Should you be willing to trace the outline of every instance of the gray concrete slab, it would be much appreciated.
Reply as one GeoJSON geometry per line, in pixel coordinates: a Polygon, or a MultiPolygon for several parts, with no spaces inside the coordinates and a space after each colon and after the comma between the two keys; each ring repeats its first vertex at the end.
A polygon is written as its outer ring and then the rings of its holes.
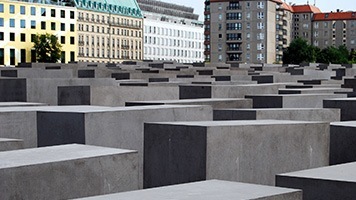
{"type": "Polygon", "coordinates": [[[48,106],[48,104],[44,103],[27,102],[0,102],[0,107],[12,107],[27,106],[48,106]]]}
{"type": "Polygon", "coordinates": [[[212,108],[209,106],[187,105],[160,105],[156,106],[114,107],[108,108],[86,109],[82,107],[55,107],[50,110],[37,112],[37,120],[38,146],[44,146],[75,143],[86,144],[109,147],[139,150],[140,171],[140,179],[142,183],[143,149],[143,126],[144,122],[172,121],[192,120],[190,121],[208,120],[212,120],[212,108]]]}
{"type": "Polygon", "coordinates": [[[273,94],[257,94],[255,95],[246,95],[245,98],[249,98],[253,99],[253,108],[323,108],[323,100],[325,99],[346,97],[348,95],[344,94],[289,94],[291,95],[281,94],[277,95],[273,94]]]}
{"type": "Polygon", "coordinates": [[[0,199],[65,199],[127,191],[138,189],[138,162],[137,151],[108,148],[73,144],[74,145],[68,145],[11,151],[5,152],[0,152],[0,199]]]}
{"type": "Polygon", "coordinates": [[[120,193],[107,195],[84,198],[81,199],[96,200],[104,199],[107,200],[115,199],[126,200],[165,200],[174,198],[176,200],[222,200],[220,199],[229,200],[253,200],[251,199],[276,200],[280,199],[287,200],[302,200],[302,192],[297,190],[282,188],[234,182],[215,180],[206,181],[170,186],[141,190],[137,191],[120,193]]]}
{"type": "Polygon", "coordinates": [[[218,108],[252,108],[252,100],[250,99],[234,98],[214,98],[210,99],[193,99],[173,100],[169,100],[147,101],[142,101],[126,102],[126,106],[135,106],[154,105],[207,105],[212,106],[213,109],[218,108]]]}
{"type": "Polygon", "coordinates": [[[344,121],[356,120],[356,98],[334,98],[332,99],[324,99],[323,103],[323,107],[326,108],[336,108],[341,109],[341,120],[344,121]]]}
{"type": "Polygon", "coordinates": [[[0,152],[3,151],[9,151],[14,150],[23,149],[23,140],[16,139],[0,138],[0,152]]]}
{"type": "Polygon", "coordinates": [[[276,185],[282,187],[294,188],[303,190],[303,200],[317,200],[321,199],[325,200],[340,199],[356,199],[356,192],[355,188],[356,184],[356,161],[351,163],[331,166],[288,173],[276,175],[276,185]]]}
{"type": "Polygon", "coordinates": [[[356,160],[356,150],[355,146],[356,140],[356,121],[347,121],[345,122],[335,122],[331,123],[330,130],[330,165],[341,164],[351,162],[355,162],[356,160]]]}
{"type": "Polygon", "coordinates": [[[282,171],[286,172],[329,165],[329,122],[316,122],[269,120],[250,121],[214,121],[192,122],[167,122],[145,123],[144,144],[144,187],[146,188],[209,179],[218,179],[270,185],[274,185],[274,176],[282,171]]]}
{"type": "Polygon", "coordinates": [[[260,120],[265,119],[288,120],[295,120],[316,121],[324,121],[331,122],[340,121],[340,109],[333,109],[311,108],[268,108],[266,109],[217,109],[213,111],[214,116],[214,120],[260,120]]]}

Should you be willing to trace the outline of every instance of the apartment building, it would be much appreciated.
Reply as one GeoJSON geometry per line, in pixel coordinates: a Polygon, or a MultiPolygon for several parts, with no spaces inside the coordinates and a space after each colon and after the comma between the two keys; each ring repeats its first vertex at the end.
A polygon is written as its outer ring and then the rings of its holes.
{"type": "Polygon", "coordinates": [[[281,59],[281,52],[276,52],[289,43],[291,25],[288,21],[291,17],[290,7],[279,0],[271,0],[251,1],[243,0],[237,1],[215,0],[205,0],[205,40],[206,50],[205,48],[206,61],[213,62],[239,63],[243,62],[252,63],[273,63],[281,59]]]}
{"type": "Polygon", "coordinates": [[[204,62],[204,33],[203,22],[198,21],[199,15],[194,14],[194,9],[189,7],[153,0],[137,0],[144,16],[144,59],[149,60],[159,60],[176,61],[182,63],[204,62]]]}
{"type": "Polygon", "coordinates": [[[62,47],[61,62],[75,61],[77,53],[77,44],[76,39],[77,35],[76,20],[76,8],[68,5],[64,3],[59,5],[58,4],[54,4],[50,1],[18,0],[0,0],[0,66],[14,66],[21,62],[36,62],[36,55],[33,49],[33,44],[32,40],[35,34],[43,34],[48,33],[56,35],[60,39],[62,47]]]}
{"type": "Polygon", "coordinates": [[[312,24],[313,16],[318,13],[321,13],[320,9],[312,5],[293,5],[291,6],[293,13],[293,37],[294,39],[299,37],[304,39],[307,40],[309,44],[312,44],[312,40],[313,36],[312,31],[312,24]]]}
{"type": "Polygon", "coordinates": [[[333,46],[337,47],[341,45],[345,45],[349,50],[356,50],[356,12],[340,12],[339,10],[336,12],[322,13],[314,14],[313,21],[313,39],[312,44],[322,49],[329,46],[333,46]]]}
{"type": "Polygon", "coordinates": [[[74,0],[78,11],[78,61],[95,62],[108,62],[115,63],[127,60],[143,60],[143,17],[140,8],[135,0],[115,1],[117,0],[74,0]]]}

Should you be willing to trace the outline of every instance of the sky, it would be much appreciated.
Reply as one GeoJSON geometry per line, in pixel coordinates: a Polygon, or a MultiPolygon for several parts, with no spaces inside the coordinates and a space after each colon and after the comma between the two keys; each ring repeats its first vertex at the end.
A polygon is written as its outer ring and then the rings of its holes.
{"type": "MultiPolygon", "coordinates": [[[[336,11],[336,9],[341,9],[339,10],[347,11],[351,10],[356,11],[356,1],[354,0],[332,0],[334,1],[328,0],[315,0],[316,2],[316,6],[319,7],[322,12],[325,12],[336,11]]],[[[195,13],[200,15],[200,16],[199,20],[203,20],[204,0],[160,0],[166,2],[173,3],[190,7],[193,7],[195,13]]],[[[308,0],[286,0],[287,3],[292,2],[296,4],[306,4],[308,0]]],[[[309,0],[309,4],[314,4],[314,0],[309,0]]]]}

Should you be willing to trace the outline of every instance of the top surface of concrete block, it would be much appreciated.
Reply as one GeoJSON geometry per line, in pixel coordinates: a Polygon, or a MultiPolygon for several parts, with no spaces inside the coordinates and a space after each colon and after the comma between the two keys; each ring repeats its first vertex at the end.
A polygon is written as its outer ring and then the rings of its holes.
{"type": "Polygon", "coordinates": [[[132,200],[165,200],[169,199],[180,200],[217,200],[222,199],[226,200],[247,199],[257,199],[264,198],[281,195],[289,193],[297,193],[295,199],[301,199],[301,194],[300,190],[290,189],[275,187],[258,185],[235,182],[222,181],[218,180],[210,180],[208,181],[198,182],[178,185],[142,190],[101,196],[86,198],[84,199],[109,199],[132,200]]]}
{"type": "Polygon", "coordinates": [[[328,100],[343,101],[356,101],[356,98],[329,98],[328,99],[324,99],[324,100],[328,100]]]}
{"type": "Polygon", "coordinates": [[[0,143],[3,142],[10,142],[15,141],[13,142],[18,141],[23,141],[19,139],[14,139],[4,138],[0,138],[0,143]]]}
{"type": "Polygon", "coordinates": [[[321,122],[300,121],[280,120],[240,120],[236,121],[230,120],[232,121],[202,121],[172,122],[159,122],[155,123],[155,122],[149,124],[161,124],[178,125],[199,126],[209,127],[228,126],[247,126],[268,125],[281,125],[304,124],[308,124],[323,123],[321,122]]]}
{"type": "Polygon", "coordinates": [[[193,102],[191,103],[205,102],[209,102],[226,101],[232,101],[247,100],[243,98],[202,98],[200,99],[191,99],[173,100],[164,100],[146,101],[133,101],[136,102],[155,103],[188,103],[193,102]]]}
{"type": "Polygon", "coordinates": [[[117,154],[123,154],[134,153],[138,151],[110,148],[93,146],[85,145],[73,144],[65,145],[48,147],[29,149],[20,150],[7,152],[0,152],[0,158],[1,162],[0,165],[0,169],[16,167],[32,165],[40,164],[45,163],[49,163],[86,158],[117,154]]]}
{"type": "Polygon", "coordinates": [[[0,107],[12,107],[27,106],[47,106],[48,104],[43,103],[39,103],[25,102],[0,102],[0,107]]]}
{"type": "Polygon", "coordinates": [[[329,125],[335,126],[339,126],[350,127],[355,127],[356,129],[356,121],[346,121],[344,122],[333,122],[329,125]]]}
{"type": "Polygon", "coordinates": [[[295,177],[304,178],[315,179],[330,180],[334,181],[351,182],[356,182],[356,162],[351,162],[353,163],[349,163],[324,167],[312,169],[293,172],[290,173],[280,174],[280,176],[295,177]]]}

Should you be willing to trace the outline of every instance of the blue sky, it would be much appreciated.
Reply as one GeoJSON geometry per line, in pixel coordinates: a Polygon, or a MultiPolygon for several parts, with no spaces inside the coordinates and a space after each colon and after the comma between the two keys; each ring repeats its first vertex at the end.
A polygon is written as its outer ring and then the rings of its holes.
{"type": "MultiPolygon", "coordinates": [[[[328,0],[316,0],[316,5],[324,12],[336,11],[336,9],[338,9],[346,11],[351,10],[356,11],[356,1],[354,0],[337,0],[339,1],[332,0],[334,1],[328,0]]],[[[193,7],[196,13],[200,15],[200,20],[204,19],[203,18],[204,2],[204,0],[161,0],[161,1],[179,4],[180,5],[184,5],[189,7],[193,7]]],[[[308,0],[286,0],[286,2],[292,2],[298,4],[306,4],[308,0]]],[[[309,4],[314,4],[314,0],[309,0],[309,4]]]]}

